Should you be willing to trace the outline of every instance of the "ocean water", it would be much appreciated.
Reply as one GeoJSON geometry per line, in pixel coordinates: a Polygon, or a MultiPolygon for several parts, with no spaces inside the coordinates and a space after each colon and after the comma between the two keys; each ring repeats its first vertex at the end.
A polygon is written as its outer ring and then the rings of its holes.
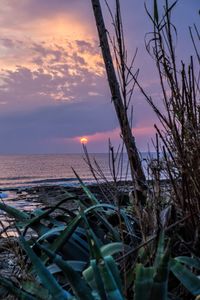
{"type": "MultiPolygon", "coordinates": [[[[64,154],[60,155],[52,154],[50,155],[0,155],[0,188],[2,189],[18,187],[23,187],[39,185],[58,184],[69,186],[74,186],[78,185],[78,181],[72,169],[72,166],[86,184],[89,184],[95,182],[94,178],[91,173],[88,166],[84,160],[82,154],[64,154]]],[[[108,181],[113,180],[110,171],[108,154],[90,154],[91,160],[95,158],[108,181]]],[[[130,180],[130,172],[127,168],[127,157],[124,153],[123,158],[123,166],[119,168],[122,179],[130,180]]]]}

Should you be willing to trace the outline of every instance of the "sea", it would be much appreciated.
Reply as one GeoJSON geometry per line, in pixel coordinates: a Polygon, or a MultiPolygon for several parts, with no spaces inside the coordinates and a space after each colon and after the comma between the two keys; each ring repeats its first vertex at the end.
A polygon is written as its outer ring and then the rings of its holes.
{"type": "MultiPolygon", "coordinates": [[[[55,185],[53,184],[68,186],[75,186],[80,183],[74,173],[73,168],[86,185],[96,182],[89,167],[84,158],[84,154],[46,154],[44,155],[0,155],[0,190],[6,189],[42,185],[55,185]]],[[[97,154],[89,154],[90,160],[93,166],[97,171],[99,179],[100,181],[104,176],[108,181],[112,181],[113,178],[110,166],[111,166],[111,162],[109,159],[109,155],[105,153],[99,153],[97,154]]],[[[127,155],[123,153],[123,158],[116,158],[116,172],[121,180],[130,180],[130,171],[127,165],[128,163],[127,155]]]]}
{"type": "MultiPolygon", "coordinates": [[[[6,204],[27,211],[31,211],[42,206],[43,204],[37,201],[33,201],[32,196],[28,194],[28,188],[37,186],[46,185],[79,186],[80,184],[73,170],[73,168],[86,185],[97,183],[89,167],[84,158],[84,154],[46,154],[44,155],[0,155],[0,201],[5,201],[6,204]],[[18,194],[20,191],[20,197],[18,194]]],[[[89,154],[91,164],[96,171],[96,174],[99,182],[112,181],[113,179],[111,164],[112,164],[108,154],[103,153],[97,154],[89,154]]],[[[115,159],[116,171],[118,180],[131,180],[130,172],[127,155],[125,154],[115,159]]],[[[0,215],[1,225],[8,226],[9,222],[7,215],[4,212],[0,210],[0,215]]],[[[5,235],[16,235],[16,231],[8,230],[5,235]]],[[[146,154],[142,153],[143,161],[145,161],[146,154]]]]}
{"type": "MultiPolygon", "coordinates": [[[[73,171],[73,168],[86,185],[95,183],[96,181],[85,159],[84,154],[36,154],[32,155],[0,155],[0,190],[16,188],[22,187],[23,188],[40,185],[53,185],[74,186],[78,186],[79,182],[73,171]]],[[[97,176],[100,182],[106,179],[106,181],[113,181],[112,166],[111,168],[112,163],[108,153],[91,153],[89,156],[92,166],[97,172],[97,176]]],[[[115,172],[117,175],[118,180],[131,180],[130,169],[128,165],[128,158],[126,152],[125,154],[116,156],[115,161],[115,172]]],[[[155,157],[155,153],[142,152],[140,154],[145,173],[146,173],[146,162],[149,156],[155,157]]]]}

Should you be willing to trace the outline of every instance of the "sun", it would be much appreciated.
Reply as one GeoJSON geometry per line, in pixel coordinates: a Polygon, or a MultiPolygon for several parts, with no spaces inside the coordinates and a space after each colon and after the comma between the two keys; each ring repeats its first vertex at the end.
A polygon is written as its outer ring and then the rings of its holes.
{"type": "Polygon", "coordinates": [[[88,143],[88,139],[85,137],[84,137],[80,138],[81,145],[82,144],[87,144],[88,143]]]}

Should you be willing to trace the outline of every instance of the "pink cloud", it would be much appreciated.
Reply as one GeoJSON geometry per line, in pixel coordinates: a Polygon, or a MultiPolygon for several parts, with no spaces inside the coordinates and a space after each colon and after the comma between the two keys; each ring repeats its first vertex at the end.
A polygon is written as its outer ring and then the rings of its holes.
{"type": "MultiPolygon", "coordinates": [[[[98,132],[93,134],[87,135],[88,134],[83,135],[88,139],[88,148],[93,147],[93,145],[100,145],[105,144],[103,145],[107,147],[108,143],[109,138],[110,139],[112,144],[116,147],[122,142],[121,138],[120,137],[120,129],[118,128],[114,128],[116,129],[104,132],[98,132]]],[[[133,133],[136,139],[137,146],[142,150],[148,149],[147,148],[147,144],[150,143],[152,138],[154,138],[155,132],[155,128],[152,126],[144,126],[133,128],[133,133]]],[[[62,142],[66,143],[72,142],[75,144],[80,144],[80,139],[84,136],[77,136],[75,137],[61,140],[63,141],[62,142]]]]}

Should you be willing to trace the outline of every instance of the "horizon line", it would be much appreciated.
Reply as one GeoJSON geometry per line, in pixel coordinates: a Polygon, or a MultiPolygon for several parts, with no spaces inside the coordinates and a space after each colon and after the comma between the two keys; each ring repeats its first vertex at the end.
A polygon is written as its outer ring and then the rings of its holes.
{"type": "MultiPolygon", "coordinates": [[[[83,155],[86,153],[82,152],[67,152],[57,153],[54,152],[50,153],[0,153],[0,156],[13,155],[13,156],[22,155],[77,155],[75,154],[80,155],[82,154],[83,155]]],[[[109,154],[108,150],[107,152],[89,152],[88,150],[88,154],[109,154]]],[[[153,153],[156,151],[139,151],[139,153],[153,153]]],[[[127,152],[123,152],[123,154],[127,154],[127,152]]]]}

